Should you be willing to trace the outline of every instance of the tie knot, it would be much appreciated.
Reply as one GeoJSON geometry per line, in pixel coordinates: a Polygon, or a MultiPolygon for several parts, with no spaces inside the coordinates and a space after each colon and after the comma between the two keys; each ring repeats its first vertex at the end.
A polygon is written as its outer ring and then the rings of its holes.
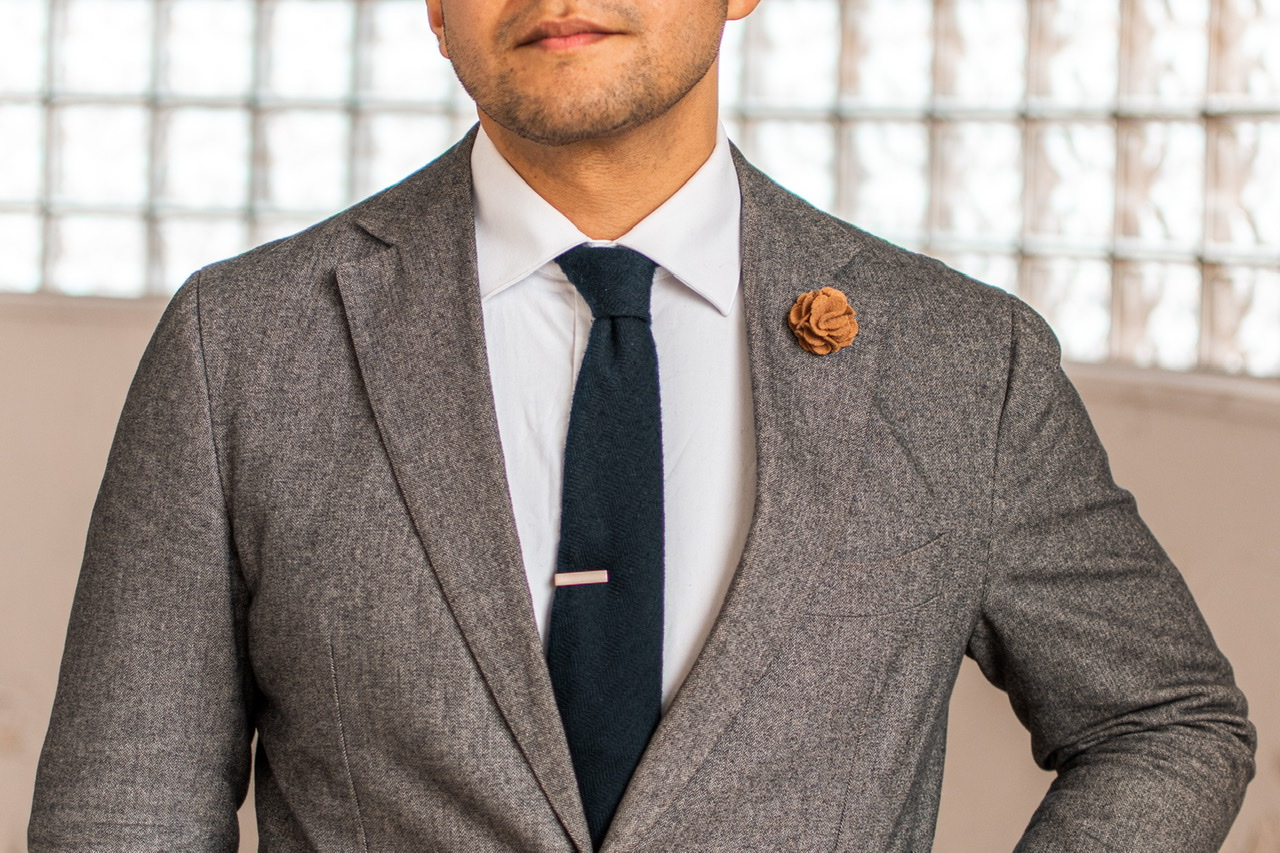
{"type": "Polygon", "coordinates": [[[594,318],[615,317],[635,317],[646,321],[650,321],[650,294],[656,264],[644,255],[624,247],[595,247],[580,245],[560,255],[556,260],[568,278],[576,287],[590,308],[594,318]]]}

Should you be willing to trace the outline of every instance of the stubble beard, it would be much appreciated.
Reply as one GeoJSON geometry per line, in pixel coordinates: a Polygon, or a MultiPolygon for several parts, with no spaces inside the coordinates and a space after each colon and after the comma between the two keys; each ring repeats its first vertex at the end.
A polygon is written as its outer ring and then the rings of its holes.
{"type": "Polygon", "coordinates": [[[543,145],[559,147],[587,140],[614,137],[659,118],[684,98],[710,71],[718,54],[719,38],[698,52],[679,54],[690,58],[675,68],[669,62],[637,61],[610,83],[591,86],[589,91],[574,91],[568,85],[535,92],[524,91],[520,86],[517,72],[511,69],[489,71],[466,52],[453,58],[454,68],[463,87],[485,114],[502,127],[523,138],[543,145]]]}

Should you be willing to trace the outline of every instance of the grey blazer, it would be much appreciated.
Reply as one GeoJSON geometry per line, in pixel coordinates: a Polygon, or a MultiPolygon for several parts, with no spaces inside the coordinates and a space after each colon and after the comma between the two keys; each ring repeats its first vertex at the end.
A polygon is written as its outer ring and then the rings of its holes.
{"type": "MultiPolygon", "coordinates": [[[[252,762],[263,851],[589,851],[590,844],[534,621],[508,496],[488,374],[475,269],[468,139],[408,180],[311,229],[200,271],[175,297],[143,359],[124,411],[93,518],[30,824],[30,850],[231,851],[252,762]]],[[[606,851],[922,851],[930,849],[941,780],[948,699],[963,655],[973,655],[1030,731],[1035,760],[1058,774],[1018,849],[1029,851],[1211,851],[1222,842],[1252,772],[1253,734],[1242,697],[1182,581],[1117,486],[1044,322],[1017,300],[812,209],[739,159],[746,310],[759,464],[754,518],[744,554],[712,633],[639,766],[605,843],[606,851]],[[846,292],[862,329],[850,348],[821,358],[799,348],[784,319],[797,294],[829,284],[846,292]]]]}

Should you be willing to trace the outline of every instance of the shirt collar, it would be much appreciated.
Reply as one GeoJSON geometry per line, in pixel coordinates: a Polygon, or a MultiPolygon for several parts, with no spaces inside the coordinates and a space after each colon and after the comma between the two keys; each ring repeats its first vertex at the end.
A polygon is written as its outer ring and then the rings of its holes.
{"type": "Polygon", "coordinates": [[[723,127],[718,130],[715,148],[705,164],[670,198],[617,241],[592,241],[538,194],[510,167],[481,127],[471,154],[475,209],[478,280],[482,299],[488,298],[531,275],[565,251],[579,244],[622,245],[644,254],[726,315],[731,310],[739,283],[740,257],[740,188],[723,127]]]}

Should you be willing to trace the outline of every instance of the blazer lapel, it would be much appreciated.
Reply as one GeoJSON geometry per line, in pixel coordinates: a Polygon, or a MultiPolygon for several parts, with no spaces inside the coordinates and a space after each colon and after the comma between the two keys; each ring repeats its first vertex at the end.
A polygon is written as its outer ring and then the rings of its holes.
{"type": "Polygon", "coordinates": [[[511,508],[489,377],[480,298],[476,278],[469,158],[474,132],[438,161],[368,204],[356,221],[389,248],[338,267],[338,282],[361,373],[395,475],[444,596],[500,712],[569,837],[582,850],[592,849],[534,618],[511,508]]]}
{"type": "Polygon", "coordinates": [[[666,809],[676,802],[765,671],[778,644],[804,603],[805,568],[823,564],[848,524],[855,478],[849,472],[860,458],[885,317],[870,274],[862,269],[847,227],[813,211],[744,162],[736,152],[742,195],[742,292],[746,316],[758,461],[754,516],[744,552],[719,615],[697,661],[651,741],[614,820],[605,849],[633,850],[666,809]],[[861,330],[851,347],[827,356],[816,356],[800,348],[785,319],[798,295],[828,285],[843,289],[856,311],[861,330]]]}

